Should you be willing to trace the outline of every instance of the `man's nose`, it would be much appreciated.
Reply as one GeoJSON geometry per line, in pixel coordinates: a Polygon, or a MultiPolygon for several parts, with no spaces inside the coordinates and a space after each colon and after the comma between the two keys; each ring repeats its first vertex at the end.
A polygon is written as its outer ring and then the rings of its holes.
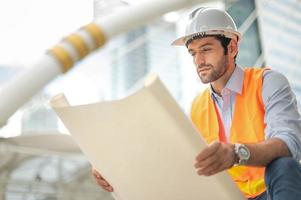
{"type": "Polygon", "coordinates": [[[205,62],[205,57],[201,54],[196,54],[194,60],[194,61],[196,65],[196,66],[203,65],[207,62],[205,62]]]}

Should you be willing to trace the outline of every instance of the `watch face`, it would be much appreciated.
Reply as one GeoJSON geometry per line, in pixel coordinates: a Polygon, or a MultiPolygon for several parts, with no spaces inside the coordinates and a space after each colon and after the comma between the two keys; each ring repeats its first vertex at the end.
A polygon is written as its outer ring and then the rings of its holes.
{"type": "Polygon", "coordinates": [[[235,146],[235,152],[239,159],[238,161],[238,165],[243,165],[249,160],[250,156],[250,151],[249,151],[248,147],[243,144],[236,143],[235,146]]]}
{"type": "Polygon", "coordinates": [[[243,146],[240,146],[239,151],[239,157],[244,160],[248,160],[250,156],[249,149],[248,151],[247,147],[243,146]]]}
{"type": "Polygon", "coordinates": [[[240,148],[240,152],[242,157],[245,158],[247,158],[249,156],[249,152],[244,148],[240,148]]]}

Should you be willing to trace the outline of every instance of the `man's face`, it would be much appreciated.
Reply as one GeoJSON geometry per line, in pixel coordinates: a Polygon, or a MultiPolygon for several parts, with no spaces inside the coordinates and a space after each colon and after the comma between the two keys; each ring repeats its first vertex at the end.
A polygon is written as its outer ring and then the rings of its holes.
{"type": "Polygon", "coordinates": [[[194,64],[195,64],[197,72],[200,78],[203,83],[208,83],[213,82],[217,80],[224,75],[227,70],[228,64],[228,57],[224,53],[224,49],[221,44],[219,40],[211,36],[193,40],[188,46],[188,52],[192,55],[194,64]]]}

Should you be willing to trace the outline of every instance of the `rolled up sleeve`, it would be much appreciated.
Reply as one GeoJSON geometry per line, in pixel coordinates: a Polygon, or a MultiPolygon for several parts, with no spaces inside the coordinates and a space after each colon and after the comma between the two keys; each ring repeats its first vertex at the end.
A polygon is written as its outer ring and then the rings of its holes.
{"type": "Polygon", "coordinates": [[[288,147],[291,153],[292,157],[297,160],[301,160],[301,119],[300,115],[298,111],[297,103],[295,94],[294,94],[286,77],[280,73],[272,70],[268,70],[264,73],[263,82],[263,87],[262,94],[263,100],[265,107],[265,124],[266,122],[265,135],[266,139],[273,138],[278,138],[284,141],[288,147]]]}

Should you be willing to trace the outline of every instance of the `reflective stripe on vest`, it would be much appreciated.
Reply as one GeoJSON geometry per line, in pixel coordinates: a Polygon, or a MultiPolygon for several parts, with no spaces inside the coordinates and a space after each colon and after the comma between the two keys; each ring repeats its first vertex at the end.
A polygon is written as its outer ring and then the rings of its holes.
{"type": "MultiPolygon", "coordinates": [[[[262,99],[262,90],[263,72],[267,69],[246,68],[244,71],[244,77],[242,94],[237,94],[236,97],[234,108],[233,118],[231,126],[229,142],[232,143],[255,143],[263,141],[265,138],[264,131],[265,127],[264,120],[264,105],[262,99]]],[[[191,112],[191,117],[193,122],[208,144],[215,140],[218,140],[219,136],[219,128],[217,115],[209,89],[207,89],[193,101],[191,112]]],[[[257,196],[265,191],[264,176],[264,172],[265,168],[259,167],[235,166],[228,170],[228,172],[236,183],[240,190],[244,193],[247,198],[251,198],[257,196]]]]}

